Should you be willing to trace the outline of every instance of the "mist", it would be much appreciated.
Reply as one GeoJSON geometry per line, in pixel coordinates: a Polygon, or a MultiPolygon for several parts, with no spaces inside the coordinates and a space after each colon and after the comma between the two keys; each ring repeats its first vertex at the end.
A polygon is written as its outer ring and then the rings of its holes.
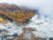
{"type": "Polygon", "coordinates": [[[53,19],[53,0],[0,0],[0,3],[4,3],[15,4],[19,6],[25,6],[32,9],[36,9],[34,10],[38,9],[38,14],[39,12],[40,19],[45,19],[46,18],[53,19]]]}

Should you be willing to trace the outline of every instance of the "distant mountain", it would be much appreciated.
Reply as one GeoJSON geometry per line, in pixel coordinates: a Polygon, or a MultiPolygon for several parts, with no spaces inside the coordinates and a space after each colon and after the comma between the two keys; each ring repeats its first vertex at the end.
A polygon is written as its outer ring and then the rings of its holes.
{"type": "Polygon", "coordinates": [[[39,10],[35,9],[32,9],[25,6],[19,6],[26,11],[38,12],[37,11],[39,10]]]}

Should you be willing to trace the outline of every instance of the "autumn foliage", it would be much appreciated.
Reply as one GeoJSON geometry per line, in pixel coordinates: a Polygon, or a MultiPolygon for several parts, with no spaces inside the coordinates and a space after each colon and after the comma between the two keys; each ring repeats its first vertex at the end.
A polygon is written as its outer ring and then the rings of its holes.
{"type": "Polygon", "coordinates": [[[0,15],[5,17],[8,18],[9,18],[18,22],[26,22],[35,15],[35,11],[34,13],[31,9],[31,11],[27,11],[23,9],[22,8],[17,6],[18,5],[11,4],[11,5],[4,3],[0,3],[0,15]]]}

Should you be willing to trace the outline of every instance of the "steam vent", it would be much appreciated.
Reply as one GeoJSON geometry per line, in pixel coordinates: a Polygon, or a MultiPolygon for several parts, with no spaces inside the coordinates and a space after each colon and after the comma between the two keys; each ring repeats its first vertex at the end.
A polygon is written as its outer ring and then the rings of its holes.
{"type": "Polygon", "coordinates": [[[40,37],[35,37],[35,36],[32,32],[32,28],[23,28],[23,32],[20,36],[15,38],[15,40],[43,40],[42,38],[40,39],[38,38],[40,37]]]}

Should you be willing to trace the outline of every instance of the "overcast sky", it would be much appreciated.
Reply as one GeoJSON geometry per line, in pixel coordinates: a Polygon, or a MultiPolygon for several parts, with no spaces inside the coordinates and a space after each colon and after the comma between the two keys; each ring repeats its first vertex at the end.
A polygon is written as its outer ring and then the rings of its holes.
{"type": "Polygon", "coordinates": [[[49,5],[47,4],[51,5],[49,4],[53,3],[53,0],[0,0],[0,3],[7,3],[20,5],[24,5],[30,7],[41,7],[43,5],[49,5]]]}
{"type": "Polygon", "coordinates": [[[5,3],[3,2],[7,3],[20,5],[31,6],[35,7],[41,4],[44,0],[0,0],[0,3],[5,3]]]}
{"type": "Polygon", "coordinates": [[[23,5],[28,7],[36,9],[34,8],[37,8],[38,9],[40,14],[49,15],[52,16],[53,15],[53,0],[0,0],[0,3],[4,3],[15,4],[23,6],[23,5]],[[52,15],[51,15],[51,14],[52,14],[52,15]]]}

